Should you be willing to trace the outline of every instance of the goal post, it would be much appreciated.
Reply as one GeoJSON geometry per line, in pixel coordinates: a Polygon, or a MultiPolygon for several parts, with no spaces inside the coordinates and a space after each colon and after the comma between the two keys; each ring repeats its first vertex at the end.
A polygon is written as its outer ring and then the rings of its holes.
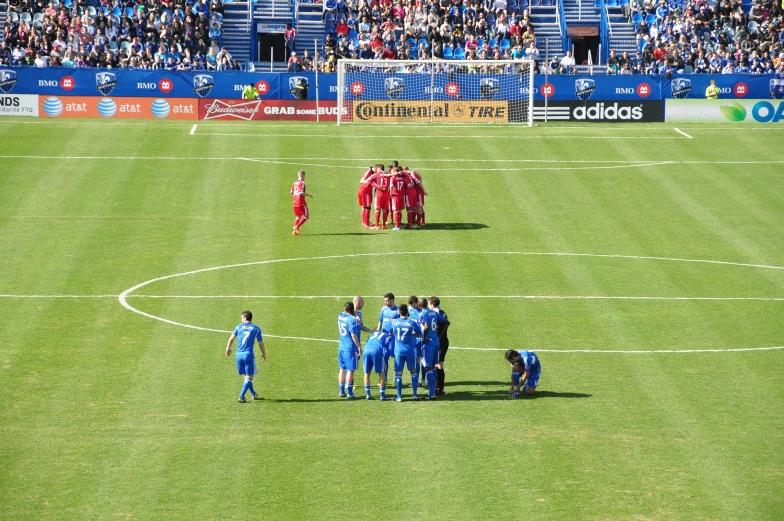
{"type": "Polygon", "coordinates": [[[513,123],[533,125],[533,61],[524,60],[363,60],[343,59],[338,61],[338,125],[348,123],[513,123]]]}

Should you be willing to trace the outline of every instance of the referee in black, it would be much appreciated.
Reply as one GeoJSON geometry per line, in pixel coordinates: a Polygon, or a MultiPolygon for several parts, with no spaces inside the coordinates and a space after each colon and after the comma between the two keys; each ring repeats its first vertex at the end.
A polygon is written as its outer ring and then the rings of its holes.
{"type": "Polygon", "coordinates": [[[450,323],[447,315],[440,306],[440,298],[434,297],[429,301],[445,319],[443,322],[437,325],[437,333],[440,345],[439,350],[439,366],[436,367],[437,378],[436,385],[436,395],[444,395],[445,372],[444,369],[445,358],[449,345],[449,341],[447,333],[450,323]]]}

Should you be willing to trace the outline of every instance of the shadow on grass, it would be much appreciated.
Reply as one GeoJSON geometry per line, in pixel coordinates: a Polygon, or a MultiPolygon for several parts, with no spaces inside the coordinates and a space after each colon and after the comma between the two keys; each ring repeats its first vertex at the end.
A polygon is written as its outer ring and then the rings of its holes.
{"type": "MultiPolygon", "coordinates": [[[[445,400],[512,400],[509,391],[503,388],[502,390],[480,391],[463,391],[449,392],[448,390],[446,395],[438,398],[445,400]]],[[[593,395],[582,393],[547,391],[538,391],[532,395],[522,395],[516,400],[527,400],[545,398],[560,398],[564,399],[589,398],[593,395]]]]}
{"type": "Polygon", "coordinates": [[[428,223],[423,227],[419,229],[419,231],[440,230],[459,231],[476,230],[488,228],[487,225],[480,223],[428,223]]]}
{"type": "Polygon", "coordinates": [[[310,237],[333,236],[372,236],[375,234],[368,232],[347,232],[343,233],[312,233],[310,234],[304,233],[299,237],[306,237],[310,236],[310,237]]]}

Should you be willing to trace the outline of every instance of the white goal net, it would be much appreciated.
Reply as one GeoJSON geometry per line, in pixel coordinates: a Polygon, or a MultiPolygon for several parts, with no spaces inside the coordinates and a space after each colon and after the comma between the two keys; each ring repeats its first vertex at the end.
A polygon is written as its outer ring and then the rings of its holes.
{"type": "Polygon", "coordinates": [[[379,61],[342,59],[338,63],[338,125],[345,123],[390,123],[401,122],[424,123],[514,123],[533,124],[533,69],[531,61],[515,60],[389,60],[379,61]]]}

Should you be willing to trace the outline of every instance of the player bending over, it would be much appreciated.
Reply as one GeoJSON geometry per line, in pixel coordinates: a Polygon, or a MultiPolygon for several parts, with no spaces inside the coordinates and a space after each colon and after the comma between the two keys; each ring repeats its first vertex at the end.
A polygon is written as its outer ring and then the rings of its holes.
{"type": "Polygon", "coordinates": [[[346,302],[344,306],[344,311],[339,314],[338,321],[338,325],[340,337],[338,358],[339,366],[339,396],[351,399],[356,398],[353,392],[354,382],[354,372],[356,371],[358,363],[358,357],[362,355],[359,337],[360,326],[356,319],[354,306],[353,302],[346,302]]]}
{"type": "Polygon", "coordinates": [[[253,387],[252,381],[253,377],[256,373],[256,366],[254,352],[253,353],[254,342],[258,341],[262,362],[266,361],[266,353],[261,331],[259,327],[252,323],[252,313],[249,311],[244,311],[241,315],[241,323],[236,326],[228,341],[226,348],[226,355],[231,356],[231,347],[235,339],[239,338],[236,354],[236,361],[239,375],[244,377],[244,382],[238,400],[241,403],[245,403],[245,396],[248,390],[256,401],[261,399],[253,387]]]}
{"type": "Polygon", "coordinates": [[[536,389],[540,375],[541,366],[540,361],[537,356],[533,351],[525,350],[520,352],[513,350],[509,350],[505,353],[505,357],[512,367],[512,385],[509,390],[513,397],[517,397],[521,391],[529,395],[533,395],[536,389]]]}
{"type": "Polygon", "coordinates": [[[400,317],[392,321],[392,329],[395,340],[394,350],[395,358],[395,381],[397,394],[395,401],[402,402],[402,376],[404,365],[411,372],[413,400],[417,400],[418,378],[415,353],[415,340],[422,337],[422,331],[418,323],[410,318],[407,305],[401,305],[399,308],[400,317]]]}
{"type": "Polygon", "coordinates": [[[293,196],[293,206],[295,217],[293,232],[293,235],[299,235],[299,228],[309,219],[309,213],[306,201],[306,197],[314,197],[310,194],[306,193],[305,180],[305,171],[301,169],[298,173],[298,180],[295,182],[290,191],[293,196]]]}
{"type": "Polygon", "coordinates": [[[367,401],[372,399],[371,393],[370,378],[371,373],[374,369],[379,378],[380,401],[386,401],[386,354],[393,344],[394,339],[390,334],[383,332],[375,332],[368,340],[363,351],[362,358],[364,373],[364,385],[367,401]]]}

